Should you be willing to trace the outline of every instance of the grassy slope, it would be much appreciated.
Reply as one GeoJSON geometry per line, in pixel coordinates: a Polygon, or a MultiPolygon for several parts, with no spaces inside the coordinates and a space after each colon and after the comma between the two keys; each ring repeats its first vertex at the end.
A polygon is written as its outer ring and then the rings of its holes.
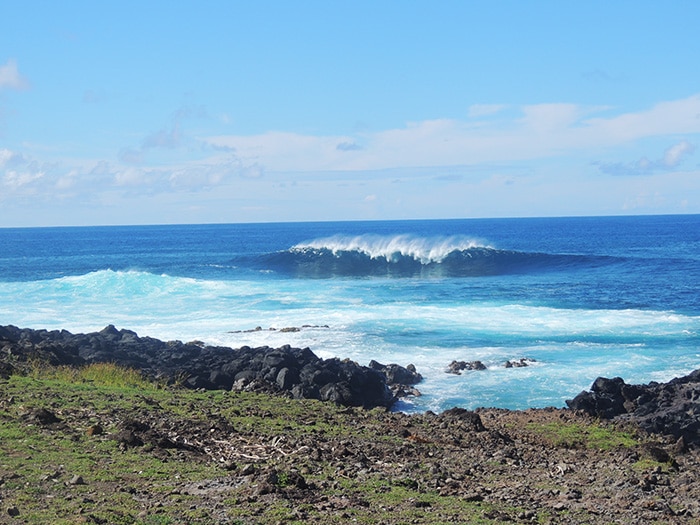
{"type": "MultiPolygon", "coordinates": [[[[341,408],[327,403],[294,400],[240,392],[200,392],[164,388],[141,381],[137,374],[106,367],[77,373],[69,370],[36,372],[33,377],[14,376],[0,384],[0,522],[35,523],[177,524],[182,523],[466,523],[498,523],[516,517],[532,522],[552,521],[554,512],[545,508],[536,511],[518,503],[493,505],[483,497],[484,491],[500,490],[509,460],[496,457],[479,462],[493,465],[493,473],[471,472],[460,466],[470,448],[458,440],[476,439],[457,422],[439,430],[429,418],[341,408]],[[61,420],[53,423],[44,422],[38,409],[46,409],[61,420]],[[481,493],[472,491],[468,475],[480,476],[481,493]],[[129,428],[142,438],[143,443],[127,444],[129,428]],[[456,453],[448,456],[446,438],[456,453]]],[[[640,441],[632,435],[612,430],[593,422],[535,421],[526,425],[498,420],[504,432],[524,432],[523,437],[545,447],[594,449],[594,455],[611,448],[637,447],[640,441]]],[[[644,467],[659,469],[657,462],[644,467]]]]}

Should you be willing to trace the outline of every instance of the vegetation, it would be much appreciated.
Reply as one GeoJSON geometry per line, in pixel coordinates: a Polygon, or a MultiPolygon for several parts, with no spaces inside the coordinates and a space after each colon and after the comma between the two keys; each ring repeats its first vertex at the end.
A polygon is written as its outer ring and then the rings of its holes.
{"type": "MultiPolygon", "coordinates": [[[[357,412],[314,401],[299,401],[252,393],[198,392],[181,389],[171,390],[143,379],[137,372],[108,364],[98,364],[79,369],[35,367],[29,376],[14,376],[0,384],[0,492],[4,509],[23,523],[39,524],[108,523],[120,524],[233,523],[304,523],[317,520],[327,523],[345,523],[350,519],[360,523],[374,523],[377,507],[386,509],[404,500],[420,502],[395,515],[397,519],[415,519],[426,505],[468,515],[481,513],[478,505],[422,493],[399,482],[353,480],[326,463],[319,469],[281,463],[275,450],[285,452],[280,436],[287,445],[310,433],[320,439],[370,437],[372,424],[358,425],[357,417],[368,420],[382,411],[357,412]],[[347,508],[329,517],[312,505],[296,503],[293,498],[270,503],[253,501],[240,491],[229,490],[216,510],[201,505],[202,496],[216,493],[219,480],[253,465],[255,470],[278,469],[274,488],[282,490],[293,487],[292,473],[302,468],[309,483],[315,483],[328,498],[347,508]],[[141,446],[126,446],[116,437],[130,420],[151,421],[154,428],[168,421],[169,435],[174,435],[179,427],[192,429],[224,423],[247,443],[236,457],[241,463],[232,464],[182,443],[160,448],[148,442],[141,446]],[[56,416],[56,422],[41,421],[42,409],[56,416]]],[[[372,436],[381,441],[401,441],[394,437],[372,436]]]]}
{"type": "MultiPolygon", "coordinates": [[[[673,475],[674,469],[635,452],[644,444],[641,438],[595,421],[559,417],[560,413],[495,411],[481,413],[488,431],[475,431],[465,419],[429,414],[414,416],[340,407],[311,400],[295,400],[251,392],[197,391],[169,387],[144,379],[138,372],[109,364],[95,364],[81,369],[34,366],[29,374],[0,381],[0,522],[34,524],[99,523],[157,525],[193,524],[412,523],[501,523],[511,521],[540,523],[597,522],[598,514],[590,514],[582,504],[562,504],[560,496],[591,485],[594,498],[601,492],[608,502],[620,489],[605,478],[598,487],[590,481],[597,472],[622,479],[644,478],[652,491],[657,480],[673,475]],[[566,465],[573,451],[588,454],[591,470],[566,465]]],[[[630,510],[625,502],[617,517],[630,510]]],[[[630,484],[630,495],[639,490],[630,484]]]]}
{"type": "Polygon", "coordinates": [[[606,450],[617,447],[633,447],[639,444],[639,440],[634,437],[631,433],[622,431],[614,427],[606,425],[600,422],[586,424],[578,423],[549,422],[541,424],[534,423],[528,424],[528,429],[542,436],[553,445],[574,448],[581,447],[602,450],[606,450]]]}
{"type": "Polygon", "coordinates": [[[161,388],[160,384],[148,380],[137,370],[129,368],[121,367],[113,363],[95,363],[80,367],[72,367],[66,366],[54,367],[48,366],[40,362],[34,362],[31,367],[29,375],[37,379],[52,380],[71,383],[90,383],[104,387],[129,388],[149,390],[161,388]]]}

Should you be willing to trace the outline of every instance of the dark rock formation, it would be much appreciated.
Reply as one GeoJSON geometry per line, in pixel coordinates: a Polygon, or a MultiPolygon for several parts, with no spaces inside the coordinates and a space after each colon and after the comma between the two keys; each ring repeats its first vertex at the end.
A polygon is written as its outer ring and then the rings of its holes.
{"type": "Polygon", "coordinates": [[[522,358],[515,360],[510,360],[505,363],[505,368],[517,368],[528,367],[532,363],[537,362],[533,359],[529,358],[522,358]]]}
{"type": "Polygon", "coordinates": [[[465,370],[486,370],[487,368],[482,362],[478,360],[474,361],[458,361],[454,360],[448,365],[447,373],[451,373],[457,375],[461,375],[461,372],[465,370]]]}
{"type": "Polygon", "coordinates": [[[651,382],[645,385],[628,385],[620,378],[597,378],[589,391],[580,392],[574,399],[565,401],[569,408],[583,411],[591,415],[602,418],[636,422],[643,429],[649,432],[670,435],[687,443],[700,444],[700,369],[686,376],[674,379],[666,383],[651,382]]]}
{"type": "Polygon", "coordinates": [[[394,397],[399,398],[403,398],[411,396],[416,397],[421,396],[421,392],[412,386],[422,381],[422,375],[417,372],[414,365],[410,364],[405,367],[395,364],[385,365],[373,360],[368,364],[369,368],[381,373],[385,376],[387,384],[394,397]]]}
{"type": "MultiPolygon", "coordinates": [[[[134,332],[109,325],[98,333],[74,334],[64,330],[56,331],[22,329],[12,326],[0,326],[0,371],[7,373],[27,367],[30,362],[43,362],[54,366],[61,365],[77,366],[101,362],[108,362],[139,370],[148,377],[170,383],[177,382],[194,389],[242,389],[280,392],[299,398],[311,398],[335,402],[344,406],[389,407],[396,400],[387,387],[386,373],[362,366],[350,360],[320,359],[309,349],[293,348],[287,345],[276,349],[268,347],[231,349],[227,347],[207,346],[200,342],[183,343],[179,341],[164,342],[150,337],[140,337],[134,332]]],[[[403,378],[421,376],[398,367],[390,370],[403,378]]]]}
{"type": "Polygon", "coordinates": [[[371,360],[368,367],[381,373],[386,377],[387,384],[392,385],[413,385],[418,383],[423,380],[421,374],[417,372],[415,366],[410,363],[407,367],[403,367],[397,364],[384,365],[374,360],[371,360]]]}

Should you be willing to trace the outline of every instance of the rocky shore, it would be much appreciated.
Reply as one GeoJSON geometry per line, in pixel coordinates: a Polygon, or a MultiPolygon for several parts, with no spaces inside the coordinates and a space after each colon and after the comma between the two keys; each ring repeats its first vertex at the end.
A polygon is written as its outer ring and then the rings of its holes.
{"type": "MultiPolygon", "coordinates": [[[[200,342],[163,341],[148,337],[139,337],[135,332],[110,325],[97,333],[73,334],[65,330],[53,331],[20,328],[11,326],[0,326],[0,373],[6,376],[16,368],[21,369],[31,362],[41,361],[54,366],[78,366],[102,362],[107,362],[141,371],[147,377],[170,384],[177,383],[192,389],[261,391],[301,399],[316,399],[346,406],[391,408],[398,396],[420,395],[414,386],[423,379],[413,365],[383,364],[373,361],[366,367],[349,360],[319,358],[308,348],[301,349],[288,346],[251,348],[246,346],[238,349],[210,346],[200,342]]],[[[671,436],[680,441],[679,446],[700,444],[700,369],[686,376],[664,383],[651,383],[647,385],[629,385],[621,378],[598,378],[593,384],[591,390],[582,392],[566,403],[570,409],[584,412],[594,417],[637,424],[647,432],[671,436]]],[[[480,362],[455,362],[447,368],[451,373],[484,368],[480,362]]],[[[517,366],[528,366],[525,361],[517,366]]]]}
{"type": "Polygon", "coordinates": [[[684,448],[687,444],[700,445],[700,440],[700,369],[685,376],[663,383],[654,382],[644,385],[627,385],[622,378],[597,378],[589,391],[584,391],[571,400],[567,401],[568,408],[585,412],[596,417],[624,422],[628,421],[637,425],[647,432],[671,436],[678,440],[678,448],[684,448]]]}
{"type": "Polygon", "coordinates": [[[170,384],[177,383],[192,389],[262,391],[302,398],[334,402],[341,405],[371,408],[379,406],[389,408],[396,400],[396,393],[411,391],[410,386],[420,381],[421,377],[412,366],[403,367],[396,364],[384,365],[373,361],[368,368],[349,360],[319,358],[308,348],[301,349],[284,346],[280,348],[261,347],[257,348],[244,347],[237,349],[209,346],[201,342],[162,341],[148,337],[140,337],[134,332],[109,325],[99,332],[84,334],[73,334],[65,330],[55,331],[24,329],[13,326],[0,326],[0,374],[8,375],[15,368],[21,369],[34,360],[57,366],[80,366],[94,363],[107,362],[141,371],[147,377],[170,384]]]}
{"type": "Polygon", "coordinates": [[[110,326],[93,334],[23,329],[6,326],[0,328],[0,423],[22,429],[24,440],[1,442],[0,480],[1,522],[23,523],[28,514],[46,516],[58,500],[78,513],[56,523],[384,523],[388,525],[403,523],[700,523],[700,453],[698,437],[699,371],[664,384],[628,385],[621,379],[597,379],[592,388],[567,402],[569,408],[516,411],[493,409],[467,410],[456,408],[437,414],[408,415],[387,411],[394,399],[388,384],[407,384],[421,379],[414,367],[373,363],[366,368],[348,361],[320,359],[307,349],[223,349],[197,343],[163,342],[110,326]],[[15,380],[40,362],[53,366],[109,362],[142,370],[149,378],[187,388],[130,393],[102,393],[99,401],[79,385],[67,393],[15,380]],[[90,457],[90,469],[69,465],[67,458],[79,445],[79,458],[90,457]],[[114,462],[126,462],[132,452],[140,465],[116,467],[114,462]],[[48,451],[63,446],[69,447],[54,460],[48,451]]]}

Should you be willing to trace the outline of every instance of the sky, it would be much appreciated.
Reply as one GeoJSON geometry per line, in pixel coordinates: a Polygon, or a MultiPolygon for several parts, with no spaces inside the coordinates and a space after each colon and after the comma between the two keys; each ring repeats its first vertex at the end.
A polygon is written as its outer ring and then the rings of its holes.
{"type": "Polygon", "coordinates": [[[117,2],[0,0],[0,227],[133,224],[211,223],[700,213],[700,36],[700,2],[630,0],[574,2],[523,0],[365,1],[121,1],[117,2]]]}

